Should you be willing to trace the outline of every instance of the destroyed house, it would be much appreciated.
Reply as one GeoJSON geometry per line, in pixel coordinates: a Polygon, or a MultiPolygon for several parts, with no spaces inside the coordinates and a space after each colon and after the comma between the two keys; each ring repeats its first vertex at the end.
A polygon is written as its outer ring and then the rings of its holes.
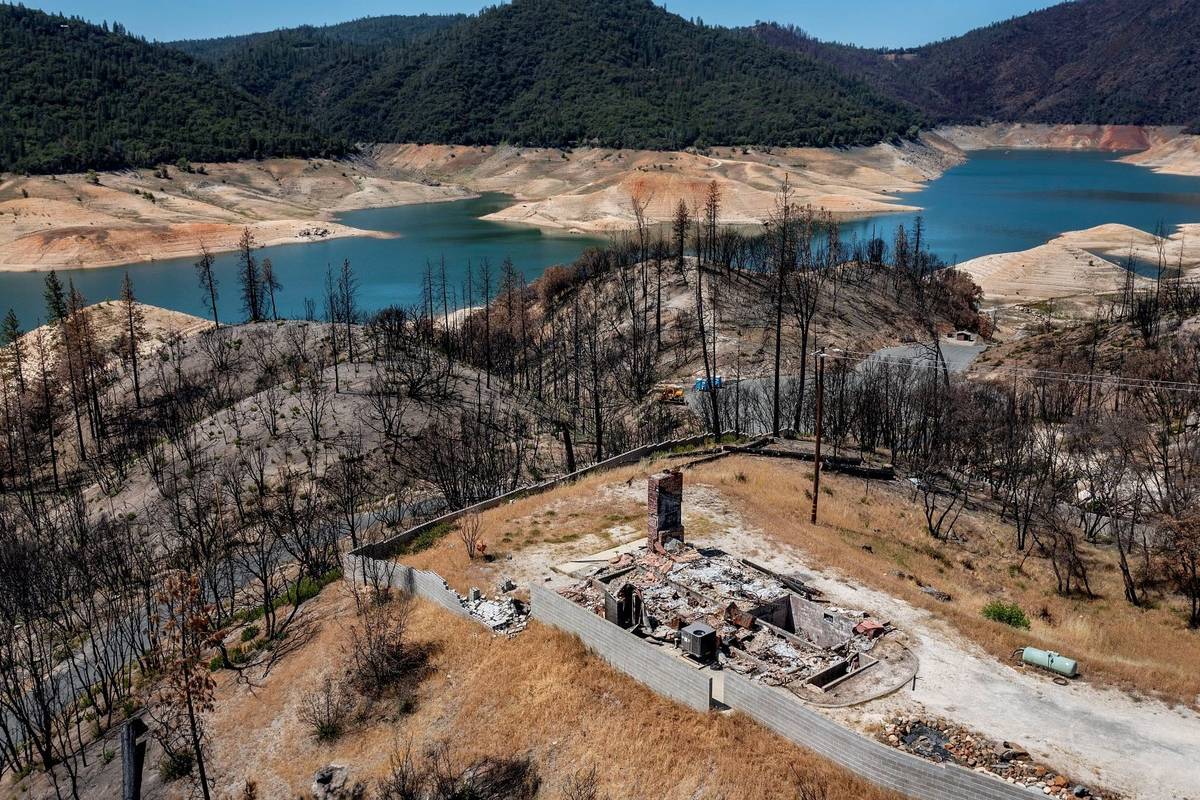
{"type": "Polygon", "coordinates": [[[649,523],[645,545],[616,557],[577,585],[561,591],[563,595],[613,623],[649,640],[680,649],[681,654],[717,668],[730,669],[774,685],[808,684],[819,691],[837,685],[876,663],[868,654],[885,627],[864,619],[864,614],[837,609],[821,601],[820,592],[794,577],[778,574],[753,562],[716,549],[696,548],[683,541],[682,515],[676,509],[682,500],[682,476],[677,472],[650,477],[648,503],[649,523]],[[673,493],[665,514],[660,498],[663,488],[673,493]]]}

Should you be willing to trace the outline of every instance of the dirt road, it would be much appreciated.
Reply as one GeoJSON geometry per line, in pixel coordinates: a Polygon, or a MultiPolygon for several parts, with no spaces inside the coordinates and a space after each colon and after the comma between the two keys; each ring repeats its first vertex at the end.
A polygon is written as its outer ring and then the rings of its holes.
{"type": "Polygon", "coordinates": [[[908,635],[905,641],[922,662],[915,692],[907,689],[862,707],[832,712],[840,721],[861,728],[881,721],[896,709],[919,709],[948,718],[995,739],[1018,743],[1038,759],[1083,781],[1109,787],[1138,800],[1195,800],[1200,797],[1200,716],[1194,711],[1108,689],[1097,689],[1083,680],[1061,688],[1045,675],[998,662],[925,611],[878,591],[852,583],[805,561],[803,554],[768,540],[762,532],[748,525],[714,488],[694,483],[688,489],[688,507],[718,523],[692,541],[749,556],[774,570],[799,574],[837,605],[869,610],[876,618],[889,620],[908,635]]]}

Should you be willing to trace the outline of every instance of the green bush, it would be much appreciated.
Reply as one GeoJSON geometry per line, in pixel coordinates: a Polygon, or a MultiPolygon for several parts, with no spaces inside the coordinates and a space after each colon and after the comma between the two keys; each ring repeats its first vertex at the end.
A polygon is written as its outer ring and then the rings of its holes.
{"type": "Polygon", "coordinates": [[[454,527],[453,522],[442,522],[423,531],[412,540],[398,549],[397,555],[410,555],[427,550],[448,534],[454,527]]]}
{"type": "MultiPolygon", "coordinates": [[[[278,609],[284,606],[305,602],[317,596],[324,587],[342,578],[342,572],[340,568],[335,568],[316,579],[306,577],[302,578],[298,586],[290,587],[286,593],[275,598],[273,602],[273,608],[278,609]]],[[[242,623],[251,623],[260,619],[264,614],[264,609],[260,604],[240,611],[234,617],[242,623]]],[[[258,629],[253,626],[254,634],[248,636],[243,632],[243,642],[249,641],[258,635],[258,629]]]]}
{"type": "Polygon", "coordinates": [[[240,638],[243,643],[250,642],[258,636],[259,632],[259,628],[254,625],[249,625],[241,630],[240,638]]]}
{"type": "Polygon", "coordinates": [[[1000,601],[993,601],[984,606],[982,613],[985,618],[1008,625],[1012,627],[1026,630],[1030,628],[1030,622],[1024,611],[1016,603],[1007,603],[1000,601]]]}
{"type": "Polygon", "coordinates": [[[290,587],[286,593],[275,600],[275,607],[279,608],[285,605],[299,605],[317,596],[322,588],[320,584],[310,578],[306,577],[301,579],[299,583],[290,587]]]}
{"type": "Polygon", "coordinates": [[[257,605],[250,608],[244,609],[238,612],[234,617],[242,622],[248,623],[256,621],[262,618],[264,611],[261,605],[257,605]]]}
{"type": "Polygon", "coordinates": [[[158,768],[159,774],[164,782],[169,782],[186,777],[192,772],[194,757],[189,751],[176,752],[164,754],[159,763],[158,768]]]}
{"type": "Polygon", "coordinates": [[[315,579],[306,577],[301,580],[298,585],[289,588],[287,592],[275,602],[276,608],[286,605],[296,605],[315,598],[323,588],[341,578],[342,574],[340,568],[336,568],[315,579]]]}

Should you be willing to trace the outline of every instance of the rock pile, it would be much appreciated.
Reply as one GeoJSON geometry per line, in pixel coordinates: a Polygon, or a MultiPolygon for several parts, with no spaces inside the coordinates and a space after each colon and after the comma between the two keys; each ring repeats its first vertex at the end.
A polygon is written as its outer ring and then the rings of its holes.
{"type": "Polygon", "coordinates": [[[1093,798],[1097,800],[1118,800],[1118,796],[1111,793],[1102,796],[1047,767],[1034,762],[1027,751],[1010,742],[996,742],[956,724],[938,718],[915,715],[896,715],[886,721],[878,738],[885,743],[931,761],[953,763],[962,767],[989,774],[1013,784],[1023,786],[1056,798],[1093,798]]]}
{"type": "Polygon", "coordinates": [[[513,636],[525,628],[529,617],[528,610],[524,604],[509,596],[503,596],[492,599],[481,596],[477,590],[473,590],[469,596],[462,600],[464,608],[474,617],[495,632],[513,636]]]}

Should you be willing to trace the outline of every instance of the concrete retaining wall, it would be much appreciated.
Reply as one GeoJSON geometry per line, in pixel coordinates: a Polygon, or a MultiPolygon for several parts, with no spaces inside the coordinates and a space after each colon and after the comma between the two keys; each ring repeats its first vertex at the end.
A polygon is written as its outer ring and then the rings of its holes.
{"type": "Polygon", "coordinates": [[[842,766],[881,787],[923,800],[1029,800],[1042,794],[952,765],[938,765],[874,741],[824,718],[784,691],[757,683],[731,672],[724,674],[724,698],[727,705],[744,713],[788,739],[842,766]]]}
{"type": "Polygon", "coordinates": [[[343,557],[343,572],[345,579],[354,584],[367,585],[398,590],[432,602],[445,609],[460,616],[478,621],[463,605],[461,597],[436,573],[418,570],[397,562],[377,560],[349,553],[343,557]]]}
{"type": "Polygon", "coordinates": [[[707,672],[698,669],[575,604],[554,592],[539,586],[531,588],[532,618],[578,636],[586,646],[614,667],[660,694],[697,710],[707,712],[710,706],[711,680],[707,672]]]}

